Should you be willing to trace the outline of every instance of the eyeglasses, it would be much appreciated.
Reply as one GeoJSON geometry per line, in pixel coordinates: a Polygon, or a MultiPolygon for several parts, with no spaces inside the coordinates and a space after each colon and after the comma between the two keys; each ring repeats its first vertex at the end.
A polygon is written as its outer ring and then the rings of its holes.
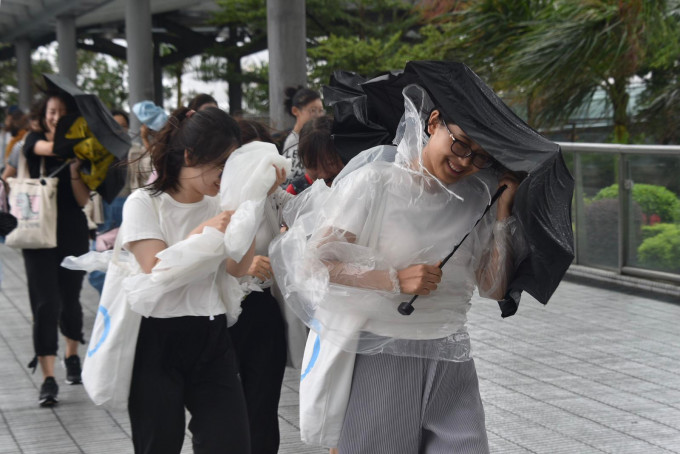
{"type": "Polygon", "coordinates": [[[477,152],[473,152],[469,145],[454,137],[447,124],[443,121],[442,122],[447,130],[452,141],[450,148],[453,154],[462,158],[470,158],[473,165],[479,169],[486,169],[493,165],[493,159],[488,155],[477,152]]]}

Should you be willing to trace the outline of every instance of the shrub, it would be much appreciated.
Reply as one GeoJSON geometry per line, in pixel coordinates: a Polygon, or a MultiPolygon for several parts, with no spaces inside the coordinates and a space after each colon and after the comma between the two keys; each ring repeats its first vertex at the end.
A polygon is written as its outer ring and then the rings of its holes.
{"type": "MultiPolygon", "coordinates": [[[[585,212],[585,225],[587,245],[582,253],[586,263],[611,267],[618,267],[619,244],[618,235],[618,225],[619,205],[617,200],[606,198],[594,201],[587,206],[585,212]]],[[[634,202],[632,209],[633,230],[630,234],[635,244],[638,244],[640,235],[640,227],[642,223],[642,215],[640,207],[634,202]]]]}
{"type": "Polygon", "coordinates": [[[659,224],[642,226],[642,240],[647,240],[645,239],[651,238],[659,234],[669,231],[675,231],[679,228],[677,224],[661,223],[657,223],[659,224]]]}
{"type": "Polygon", "coordinates": [[[655,226],[653,231],[658,233],[644,240],[638,249],[638,262],[641,266],[673,273],[680,273],[680,226],[671,224],[660,224],[655,226]]]}
{"type": "MultiPolygon", "coordinates": [[[[634,184],[632,192],[632,196],[634,201],[639,204],[647,219],[647,224],[653,215],[658,215],[661,222],[680,222],[680,201],[674,193],[662,186],[645,184],[634,184]]],[[[614,184],[600,190],[592,200],[614,199],[618,198],[618,184],[614,184]]]]}

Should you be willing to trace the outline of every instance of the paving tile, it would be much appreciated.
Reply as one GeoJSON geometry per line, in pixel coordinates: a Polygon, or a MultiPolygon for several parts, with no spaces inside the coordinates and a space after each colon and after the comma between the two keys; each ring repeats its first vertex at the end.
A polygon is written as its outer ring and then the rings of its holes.
{"type": "MultiPolygon", "coordinates": [[[[630,454],[680,453],[680,347],[680,305],[564,281],[547,306],[541,305],[528,295],[524,295],[517,315],[503,320],[495,303],[474,296],[469,324],[482,398],[485,406],[490,452],[501,454],[584,454],[595,453],[630,454]]],[[[68,386],[63,383],[63,369],[57,367],[61,404],[53,409],[38,409],[36,402],[41,377],[31,374],[26,365],[33,353],[30,333],[31,315],[21,254],[0,244],[0,362],[0,453],[132,453],[130,425],[126,412],[112,411],[92,405],[81,386],[68,386]]],[[[286,369],[279,408],[281,435],[280,454],[327,454],[326,449],[301,443],[299,433],[299,371],[286,369]]],[[[87,338],[92,325],[97,305],[97,293],[85,282],[82,297],[87,338]]],[[[189,432],[181,453],[192,452],[189,432]]]]}

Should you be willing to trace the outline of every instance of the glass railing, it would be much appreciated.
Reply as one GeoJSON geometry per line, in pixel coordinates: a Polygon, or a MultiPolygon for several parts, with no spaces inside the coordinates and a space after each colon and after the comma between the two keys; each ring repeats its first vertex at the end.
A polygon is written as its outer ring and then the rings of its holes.
{"type": "Polygon", "coordinates": [[[575,239],[576,264],[610,270],[623,274],[680,283],[680,146],[655,146],[581,143],[560,143],[568,166],[575,180],[575,189],[572,207],[572,217],[575,239]]]}

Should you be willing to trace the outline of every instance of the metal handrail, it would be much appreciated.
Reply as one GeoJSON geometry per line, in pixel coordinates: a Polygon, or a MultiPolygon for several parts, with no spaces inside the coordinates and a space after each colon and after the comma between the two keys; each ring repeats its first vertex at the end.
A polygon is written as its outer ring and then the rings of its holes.
{"type": "Polygon", "coordinates": [[[628,231],[627,215],[629,208],[630,193],[632,186],[627,174],[628,156],[634,155],[675,156],[680,157],[680,146],[650,145],[634,145],[591,143],[558,142],[563,152],[574,153],[575,203],[575,235],[576,255],[574,263],[580,264],[579,237],[582,234],[584,215],[582,187],[583,183],[583,177],[580,173],[580,153],[592,153],[616,155],[620,157],[618,174],[619,198],[620,209],[618,222],[619,226],[618,233],[619,246],[618,274],[634,276],[663,281],[669,281],[680,284],[680,274],[671,273],[629,266],[627,263],[628,231]]]}
{"type": "Polygon", "coordinates": [[[592,143],[557,142],[563,151],[568,152],[593,152],[607,154],[648,154],[661,155],[680,156],[680,146],[674,145],[632,145],[614,144],[592,143]]]}

